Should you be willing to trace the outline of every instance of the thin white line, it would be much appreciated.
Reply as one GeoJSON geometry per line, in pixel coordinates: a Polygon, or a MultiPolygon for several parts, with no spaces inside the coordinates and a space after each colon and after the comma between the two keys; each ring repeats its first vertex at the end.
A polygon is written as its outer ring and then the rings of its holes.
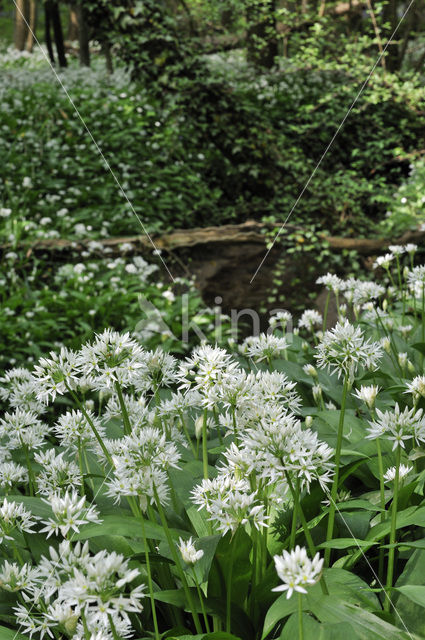
{"type": "Polygon", "coordinates": [[[387,599],[388,599],[405,630],[411,639],[414,640],[406,625],[398,611],[376,573],[362,549],[347,522],[343,516],[337,505],[334,501],[329,491],[325,488],[325,494],[326,492],[330,500],[333,504],[339,515],[343,521],[355,543],[356,543],[360,552],[363,557],[376,580],[379,585],[383,591],[387,599]]]}
{"type": "Polygon", "coordinates": [[[91,132],[59,76],[30,26],[21,10],[16,3],[16,0],[13,0],[15,7],[19,12],[43,55],[47,61],[56,79],[60,85],[89,136],[95,147],[102,159],[106,168],[111,174],[121,193],[130,207],[132,212],[137,219],[143,231],[147,237],[161,261],[172,281],[172,282],[176,282],[163,259],[160,252],[156,246],[140,217],[135,210],[133,205],[129,199],[121,184],[91,132]]]}
{"type": "Polygon", "coordinates": [[[360,97],[391,42],[414,1],[415,0],[411,0],[407,8],[404,12],[400,20],[385,46],[382,52],[378,57],[367,77],[345,115],[314,169],[297,198],[291,209],[262,260],[250,281],[251,285],[277,240],[281,234],[285,226],[309,185],[314,176],[346,121],[355,105],[360,97]]]}

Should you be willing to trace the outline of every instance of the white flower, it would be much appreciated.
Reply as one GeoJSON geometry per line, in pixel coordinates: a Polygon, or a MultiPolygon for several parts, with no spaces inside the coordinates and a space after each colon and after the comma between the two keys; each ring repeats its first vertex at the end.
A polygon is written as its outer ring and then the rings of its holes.
{"type": "Polygon", "coordinates": [[[315,326],[322,326],[323,318],[321,314],[315,310],[311,309],[309,310],[305,310],[301,316],[298,323],[298,328],[304,328],[312,332],[315,326]]]}
{"type": "Polygon", "coordinates": [[[280,311],[271,316],[269,320],[269,326],[274,329],[278,327],[285,331],[288,324],[292,319],[292,314],[287,311],[280,311]]]}
{"type": "Polygon", "coordinates": [[[344,286],[344,281],[340,278],[334,274],[328,273],[325,275],[320,277],[316,280],[316,284],[323,284],[326,288],[335,293],[343,290],[344,286]]]}
{"type": "Polygon", "coordinates": [[[397,256],[402,255],[405,251],[405,247],[400,245],[390,245],[389,248],[390,252],[395,256],[397,256]]]}
{"type": "Polygon", "coordinates": [[[374,263],[373,266],[374,269],[381,267],[385,269],[388,269],[390,264],[393,260],[394,259],[394,255],[390,253],[391,254],[386,254],[383,256],[379,256],[374,263]]]}
{"type": "Polygon", "coordinates": [[[315,584],[319,580],[323,564],[323,561],[318,552],[311,561],[307,555],[306,549],[296,546],[295,550],[289,552],[284,550],[282,556],[276,555],[274,557],[276,571],[283,584],[271,590],[278,592],[283,591],[287,591],[287,600],[291,597],[294,591],[304,594],[307,593],[306,586],[315,584]]]}
{"type": "Polygon", "coordinates": [[[97,334],[94,343],[83,345],[78,355],[78,363],[87,383],[94,389],[101,391],[112,389],[118,382],[123,389],[140,381],[146,374],[146,358],[143,349],[131,338],[129,333],[121,334],[108,328],[101,334],[97,334]]]}
{"type": "Polygon", "coordinates": [[[47,532],[47,539],[54,533],[57,535],[59,530],[64,538],[71,529],[78,533],[80,526],[89,523],[100,523],[99,514],[94,506],[86,506],[86,500],[85,496],[80,497],[74,489],[65,493],[64,497],[57,494],[50,495],[47,499],[43,498],[43,501],[50,505],[53,512],[53,517],[42,521],[46,526],[40,532],[47,532]]]}
{"type": "Polygon", "coordinates": [[[15,563],[9,563],[6,559],[0,571],[0,588],[11,592],[23,590],[31,592],[35,587],[35,581],[39,574],[39,570],[26,563],[24,565],[20,566],[15,563]]]}
{"type": "Polygon", "coordinates": [[[376,410],[377,418],[374,422],[369,422],[368,434],[365,438],[374,439],[381,437],[385,437],[393,442],[393,451],[399,446],[405,448],[404,441],[412,439],[418,444],[425,441],[425,418],[421,409],[418,410],[405,408],[402,413],[397,402],[393,411],[382,412],[378,409],[376,410]]]}
{"type": "Polygon", "coordinates": [[[183,561],[187,564],[193,565],[204,556],[204,550],[196,550],[196,549],[192,541],[192,537],[190,537],[189,540],[185,541],[181,538],[179,538],[179,543],[178,547],[180,552],[182,556],[183,561]]]}
{"type": "Polygon", "coordinates": [[[407,390],[403,393],[411,393],[415,402],[417,402],[421,397],[425,397],[425,376],[416,376],[411,382],[406,384],[407,390]]]}
{"type": "MultiPolygon", "coordinates": [[[[384,475],[384,480],[388,483],[389,483],[395,480],[396,474],[396,466],[389,468],[384,475]]],[[[410,473],[413,469],[413,467],[401,464],[399,468],[399,479],[401,480],[402,479],[410,473]]]]}
{"type": "Polygon", "coordinates": [[[42,357],[34,368],[33,378],[37,399],[48,404],[49,398],[54,401],[57,394],[61,395],[65,393],[70,389],[74,389],[78,380],[80,372],[77,362],[77,354],[63,347],[62,347],[59,354],[52,352],[50,354],[50,359],[42,357]]]}
{"type": "Polygon", "coordinates": [[[246,338],[240,347],[240,352],[244,355],[253,359],[258,362],[265,359],[269,361],[273,359],[278,358],[284,355],[288,346],[287,341],[285,337],[279,337],[262,333],[258,336],[250,336],[246,338]]]}
{"type": "Polygon", "coordinates": [[[362,401],[367,405],[369,409],[373,408],[375,404],[376,397],[379,391],[379,387],[374,385],[368,386],[364,386],[362,385],[360,389],[356,390],[353,394],[355,397],[362,401]]]}
{"type": "Polygon", "coordinates": [[[317,353],[315,356],[320,367],[329,369],[337,374],[339,378],[342,374],[352,381],[360,366],[372,370],[376,368],[379,360],[382,355],[382,350],[379,343],[370,341],[365,339],[360,327],[355,327],[346,320],[344,324],[338,323],[331,331],[326,331],[321,342],[317,347],[317,353]]]}
{"type": "Polygon", "coordinates": [[[0,508],[0,543],[2,543],[4,539],[13,540],[12,536],[10,535],[14,530],[27,532],[28,533],[34,533],[33,528],[36,525],[38,518],[25,508],[23,505],[16,502],[10,501],[5,497],[0,508]]]}

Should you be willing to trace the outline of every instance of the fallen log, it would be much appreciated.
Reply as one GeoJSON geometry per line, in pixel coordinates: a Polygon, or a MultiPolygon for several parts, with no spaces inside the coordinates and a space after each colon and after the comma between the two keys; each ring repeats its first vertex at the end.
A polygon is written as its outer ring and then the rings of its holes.
{"type": "MultiPolygon", "coordinates": [[[[42,239],[26,244],[18,245],[15,249],[27,251],[27,255],[38,252],[89,251],[93,253],[101,253],[106,247],[117,253],[128,251],[128,244],[132,245],[134,250],[151,251],[155,249],[170,251],[202,245],[215,244],[256,244],[265,246],[274,236],[269,231],[279,231],[281,227],[278,223],[272,224],[266,224],[254,221],[248,221],[241,224],[178,230],[166,234],[153,236],[139,235],[97,239],[88,238],[77,240],[69,240],[61,238],[42,239]],[[125,244],[125,251],[120,250],[125,244]]],[[[385,249],[390,245],[413,243],[422,244],[425,237],[425,229],[417,229],[406,232],[398,238],[358,238],[331,236],[319,232],[318,237],[331,248],[338,251],[347,250],[353,250],[361,254],[370,255],[385,249]]],[[[285,225],[278,237],[282,242],[289,233],[296,232],[301,239],[304,231],[302,226],[292,225],[285,225]]],[[[0,250],[4,251],[12,249],[13,245],[8,243],[0,245],[0,250]]]]}

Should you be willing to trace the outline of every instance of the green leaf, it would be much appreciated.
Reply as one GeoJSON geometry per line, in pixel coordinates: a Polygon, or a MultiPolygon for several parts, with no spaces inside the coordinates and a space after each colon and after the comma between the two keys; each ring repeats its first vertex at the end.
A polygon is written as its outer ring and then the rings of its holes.
{"type": "Polygon", "coordinates": [[[395,589],[400,592],[414,602],[425,608],[425,585],[403,585],[405,586],[400,586],[395,589]]]}
{"type": "Polygon", "coordinates": [[[316,617],[322,622],[342,622],[350,624],[355,621],[357,636],[360,640],[412,640],[411,636],[407,633],[388,623],[372,613],[351,603],[345,602],[332,595],[328,596],[312,597],[308,593],[306,597],[309,608],[316,617]]]}
{"type": "Polygon", "coordinates": [[[28,637],[16,631],[0,625],[0,640],[28,640],[28,637]]]}
{"type": "Polygon", "coordinates": [[[324,542],[317,546],[318,549],[323,548],[327,548],[344,549],[354,547],[370,548],[373,545],[378,543],[369,541],[351,538],[337,538],[326,542],[324,542]]]}

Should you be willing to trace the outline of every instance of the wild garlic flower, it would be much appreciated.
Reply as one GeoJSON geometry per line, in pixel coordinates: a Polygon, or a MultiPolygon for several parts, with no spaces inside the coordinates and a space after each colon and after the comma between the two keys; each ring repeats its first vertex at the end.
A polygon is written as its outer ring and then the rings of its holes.
{"type": "Polygon", "coordinates": [[[425,376],[416,376],[412,381],[406,384],[407,389],[404,393],[408,394],[412,394],[414,402],[417,402],[421,397],[425,397],[425,376]]]}
{"type": "Polygon", "coordinates": [[[48,426],[41,422],[34,412],[17,409],[12,413],[5,413],[4,417],[0,420],[0,438],[6,439],[6,445],[9,450],[19,449],[23,446],[33,449],[40,448],[45,443],[45,438],[49,432],[48,426]]]}
{"type": "Polygon", "coordinates": [[[275,567],[279,578],[283,583],[277,587],[273,588],[272,591],[279,592],[287,592],[287,600],[291,597],[294,592],[305,594],[307,593],[307,586],[315,584],[320,579],[323,563],[323,559],[321,559],[318,552],[312,560],[308,559],[306,548],[301,548],[297,545],[295,549],[290,552],[284,550],[281,556],[277,555],[274,556],[275,567]]]}
{"type": "Polygon", "coordinates": [[[323,318],[321,314],[317,311],[313,309],[309,309],[304,311],[301,316],[298,322],[298,328],[304,328],[312,333],[314,331],[314,327],[321,327],[323,323],[323,318]]]}
{"type": "Polygon", "coordinates": [[[177,365],[177,360],[172,356],[158,347],[155,351],[146,352],[145,357],[145,363],[147,368],[147,372],[151,388],[154,390],[161,386],[169,386],[173,384],[177,381],[176,373],[177,365]]]}
{"type": "Polygon", "coordinates": [[[19,464],[13,461],[5,461],[0,463],[0,489],[10,489],[12,486],[17,485],[26,484],[28,481],[28,472],[26,468],[19,464]]]}
{"type": "Polygon", "coordinates": [[[82,482],[80,471],[78,466],[75,462],[67,460],[64,452],[57,454],[56,448],[51,448],[45,451],[35,454],[34,458],[36,462],[42,466],[42,470],[37,474],[36,478],[38,493],[47,497],[53,494],[64,494],[68,489],[77,490],[82,482]]]}
{"type": "Polygon", "coordinates": [[[44,613],[33,607],[29,608],[22,604],[19,604],[13,608],[16,618],[16,622],[24,634],[28,634],[31,638],[34,634],[42,640],[46,634],[51,638],[55,637],[52,630],[56,625],[53,621],[49,620],[44,613]]]}
{"type": "Polygon", "coordinates": [[[346,377],[352,382],[359,368],[362,367],[372,370],[376,369],[378,363],[382,355],[382,350],[379,342],[371,342],[367,339],[365,339],[360,327],[355,327],[347,321],[343,324],[338,323],[333,329],[325,332],[322,340],[316,348],[317,352],[315,355],[319,367],[326,368],[340,376],[346,377]]]}
{"type": "Polygon", "coordinates": [[[255,427],[247,429],[244,440],[244,448],[249,451],[258,474],[269,483],[285,482],[286,474],[298,480],[302,489],[309,490],[311,482],[317,480],[324,489],[331,480],[334,466],[332,460],[334,453],[332,449],[318,439],[317,434],[309,429],[303,430],[300,422],[294,415],[283,412],[279,415],[266,416],[255,427]]]}
{"type": "Polygon", "coordinates": [[[405,247],[400,245],[391,245],[388,247],[393,256],[399,256],[405,253],[405,247]]]}
{"type": "Polygon", "coordinates": [[[271,402],[276,403],[282,406],[293,412],[297,412],[300,408],[302,403],[301,397],[294,390],[297,384],[291,381],[284,373],[276,371],[271,372],[267,371],[258,371],[255,377],[255,385],[252,390],[254,402],[257,404],[260,403],[266,406],[271,402]]]}
{"type": "Polygon", "coordinates": [[[85,496],[80,497],[75,490],[69,490],[63,496],[56,494],[51,495],[47,498],[41,499],[51,506],[53,514],[53,518],[43,519],[42,522],[46,525],[40,532],[47,532],[47,539],[53,534],[58,535],[59,531],[63,537],[66,537],[71,529],[78,534],[82,525],[90,523],[100,523],[99,513],[93,505],[87,506],[85,496]]]}
{"type": "MultiPolygon", "coordinates": [[[[80,447],[96,446],[96,441],[91,427],[85,415],[79,410],[72,409],[61,415],[53,426],[53,430],[61,445],[70,450],[75,451],[80,447]]],[[[106,436],[106,432],[104,427],[98,417],[92,411],[88,410],[86,412],[95,426],[97,431],[103,440],[106,436]]]]}
{"type": "Polygon", "coordinates": [[[113,389],[116,383],[119,383],[122,389],[139,384],[140,380],[146,377],[146,354],[137,342],[131,338],[129,333],[121,334],[108,328],[102,334],[96,334],[95,342],[83,345],[78,355],[78,364],[88,384],[94,389],[99,391],[113,389]]]}
{"type": "Polygon", "coordinates": [[[237,479],[229,475],[220,475],[213,479],[203,479],[201,484],[197,485],[192,491],[191,499],[200,509],[204,508],[210,515],[209,520],[215,523],[218,531],[224,535],[228,531],[235,532],[240,525],[245,525],[250,522],[257,529],[267,526],[266,521],[267,517],[265,511],[264,505],[258,502],[257,491],[252,491],[248,481],[244,479],[237,479]]]}
{"type": "Polygon", "coordinates": [[[39,570],[26,563],[21,566],[15,563],[10,563],[6,559],[0,569],[0,589],[12,592],[21,591],[33,592],[36,586],[36,580],[39,575],[39,570]]]}
{"type": "Polygon", "coordinates": [[[418,247],[418,245],[411,243],[409,243],[405,245],[405,251],[409,254],[413,255],[417,251],[418,247]]]}
{"type": "Polygon", "coordinates": [[[173,393],[169,399],[163,399],[157,408],[158,414],[159,416],[176,417],[187,412],[191,409],[200,407],[202,402],[202,395],[196,390],[190,390],[185,393],[178,391],[173,393]]]}
{"type": "Polygon", "coordinates": [[[0,544],[5,540],[13,540],[11,534],[15,531],[30,533],[35,533],[33,528],[37,523],[38,517],[34,515],[21,504],[13,501],[10,501],[5,497],[0,507],[0,544]]]}
{"type": "Polygon", "coordinates": [[[32,376],[31,372],[27,369],[18,367],[7,370],[0,378],[0,399],[7,400],[16,387],[23,382],[27,382],[32,380],[32,376]]]}
{"type": "Polygon", "coordinates": [[[417,410],[405,408],[402,412],[397,402],[393,411],[382,412],[378,409],[376,410],[377,418],[375,421],[369,422],[368,434],[365,438],[372,439],[383,437],[393,442],[393,451],[399,446],[405,449],[405,441],[412,440],[418,445],[421,442],[425,442],[425,420],[422,409],[417,410]]]}
{"type": "Polygon", "coordinates": [[[352,303],[354,305],[361,305],[375,300],[385,294],[385,287],[372,281],[366,281],[350,278],[345,283],[344,290],[344,294],[348,302],[352,303]]]}
{"type": "Polygon", "coordinates": [[[276,313],[269,318],[269,324],[270,328],[274,330],[278,328],[285,331],[288,325],[292,319],[292,314],[287,311],[281,311],[276,313]]]}
{"type": "Polygon", "coordinates": [[[192,541],[192,536],[185,542],[180,536],[178,548],[181,554],[182,558],[185,563],[189,565],[193,565],[197,562],[202,558],[204,554],[204,550],[196,550],[195,546],[192,541]]]}
{"type": "Polygon", "coordinates": [[[77,354],[72,351],[62,347],[59,353],[51,352],[49,358],[41,358],[38,363],[34,368],[33,374],[33,378],[37,399],[46,404],[55,400],[56,395],[63,395],[70,389],[75,389],[78,383],[80,372],[79,365],[77,359],[77,354]]]}
{"type": "Polygon", "coordinates": [[[389,253],[382,256],[378,256],[373,265],[373,268],[376,269],[381,267],[387,270],[394,259],[394,255],[390,253],[389,253]]]}
{"type": "Polygon", "coordinates": [[[303,366],[303,370],[305,374],[311,377],[316,379],[318,377],[318,373],[315,367],[311,364],[307,364],[303,366]]]}
{"type": "Polygon", "coordinates": [[[286,337],[279,337],[272,335],[262,333],[257,336],[250,336],[246,338],[240,347],[240,353],[258,362],[266,359],[269,361],[282,357],[285,353],[288,347],[288,343],[286,337]]]}
{"type": "Polygon", "coordinates": [[[127,619],[127,613],[139,613],[143,608],[141,601],[145,596],[145,585],[141,584],[127,592],[127,587],[140,573],[137,568],[130,569],[128,562],[122,555],[112,552],[101,550],[94,556],[87,559],[83,567],[74,569],[73,574],[59,587],[58,600],[81,609],[89,616],[100,622],[107,623],[108,614],[117,614],[127,619]]]}
{"type": "MultiPolygon", "coordinates": [[[[395,480],[396,474],[396,468],[395,466],[388,469],[383,476],[387,484],[395,480]]],[[[413,469],[413,467],[406,465],[401,464],[399,468],[399,480],[404,479],[413,469]]]]}
{"type": "Polygon", "coordinates": [[[363,385],[353,393],[354,396],[366,404],[369,409],[373,409],[374,408],[377,395],[380,389],[377,385],[364,386],[363,385]]]}
{"type": "Polygon", "coordinates": [[[316,280],[316,284],[321,284],[326,287],[330,291],[336,293],[344,289],[344,281],[336,275],[331,273],[327,273],[326,275],[321,276],[316,280]]]}
{"type": "Polygon", "coordinates": [[[239,369],[238,365],[231,354],[227,353],[224,349],[207,345],[202,345],[192,350],[192,355],[179,365],[177,376],[180,383],[179,389],[193,389],[197,390],[204,396],[218,385],[220,385],[239,369]]]}

